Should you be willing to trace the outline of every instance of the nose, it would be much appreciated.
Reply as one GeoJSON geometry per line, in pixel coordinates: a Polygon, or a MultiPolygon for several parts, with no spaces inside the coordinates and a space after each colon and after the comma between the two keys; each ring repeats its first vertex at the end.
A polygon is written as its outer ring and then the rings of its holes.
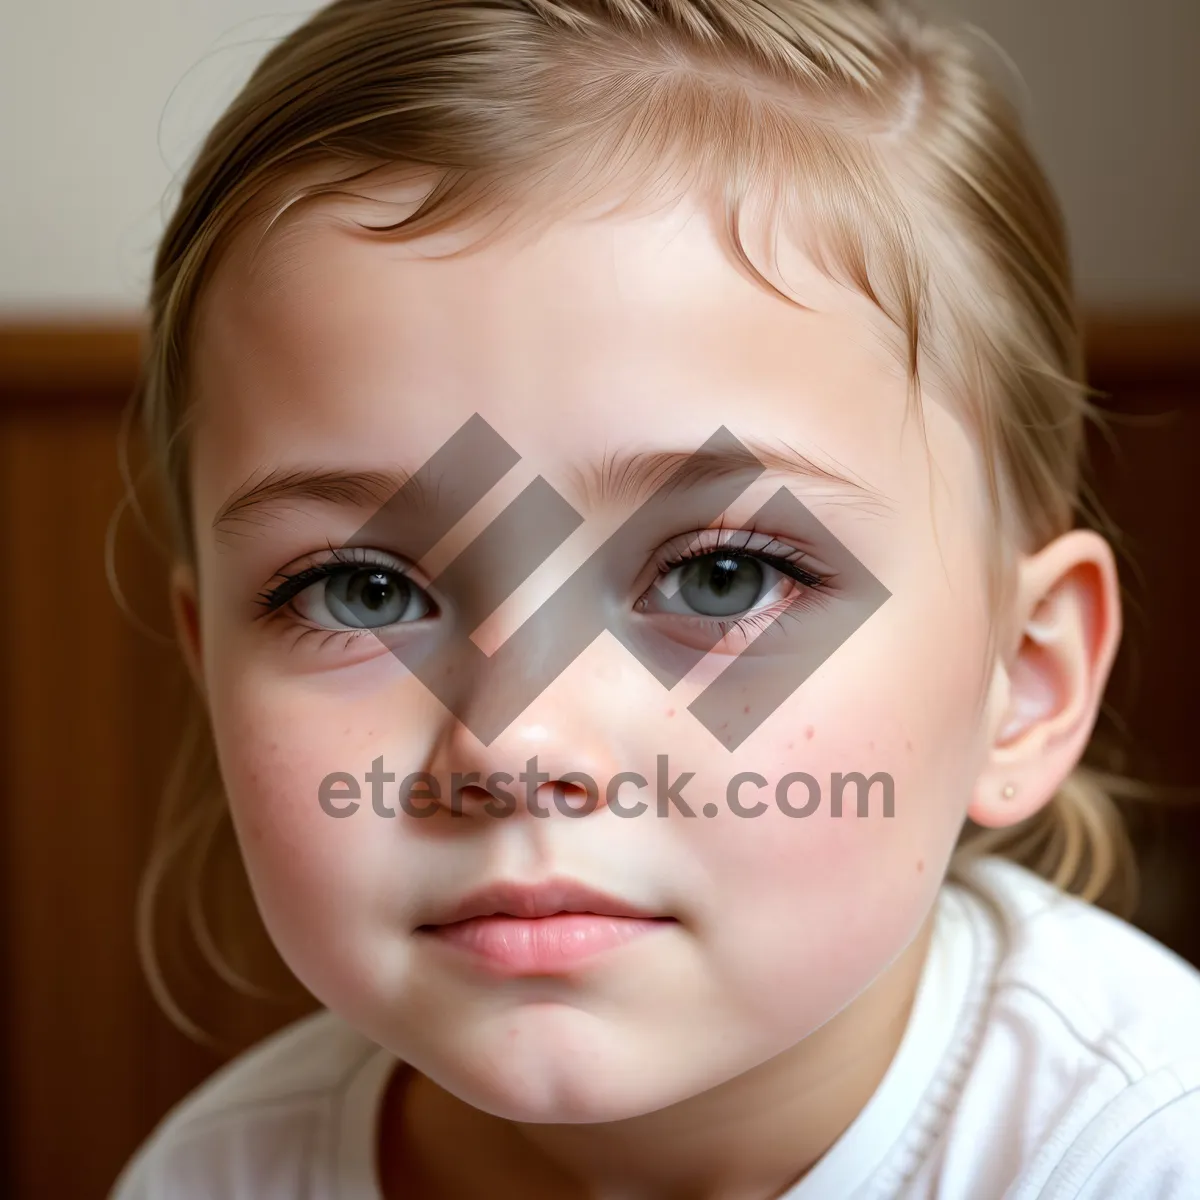
{"type": "Polygon", "coordinates": [[[553,685],[486,746],[470,729],[469,722],[448,714],[432,754],[429,771],[437,781],[437,804],[451,813],[478,820],[518,816],[538,818],[559,817],[582,818],[607,806],[610,783],[620,770],[611,737],[614,732],[596,711],[590,695],[566,697],[566,688],[553,685]]]}

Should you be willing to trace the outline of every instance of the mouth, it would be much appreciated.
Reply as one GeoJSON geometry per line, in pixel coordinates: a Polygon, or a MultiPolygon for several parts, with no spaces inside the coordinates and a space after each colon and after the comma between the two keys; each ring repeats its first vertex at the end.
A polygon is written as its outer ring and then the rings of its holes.
{"type": "Polygon", "coordinates": [[[569,880],[553,880],[535,885],[501,883],[477,890],[444,911],[437,920],[417,927],[417,936],[441,945],[487,973],[506,977],[566,974],[602,954],[678,923],[675,919],[569,880]]]}

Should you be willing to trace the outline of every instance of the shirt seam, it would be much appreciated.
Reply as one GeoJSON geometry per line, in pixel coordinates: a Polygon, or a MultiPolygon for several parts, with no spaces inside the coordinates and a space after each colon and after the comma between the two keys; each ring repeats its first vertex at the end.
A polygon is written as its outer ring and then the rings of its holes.
{"type": "Polygon", "coordinates": [[[1106,1032],[1110,1044],[1106,1046],[1086,1036],[1067,1012],[1050,996],[1034,985],[1024,980],[1003,979],[998,982],[996,993],[1000,994],[1006,991],[1025,993],[1040,1001],[1061,1023],[1065,1031],[1078,1045],[1106,1062],[1120,1072],[1128,1085],[1132,1086],[1149,1076],[1149,1071],[1141,1056],[1116,1033],[1106,1032]],[[1112,1052],[1117,1047],[1128,1061],[1122,1062],[1119,1056],[1112,1052]],[[1136,1066],[1136,1072],[1131,1069],[1130,1062],[1136,1066]]]}
{"type": "Polygon", "coordinates": [[[948,892],[964,917],[971,944],[972,973],[951,1038],[937,1071],[948,1067],[945,1075],[936,1074],[918,1099],[910,1122],[883,1155],[876,1178],[867,1182],[868,1189],[875,1193],[881,1180],[888,1180],[888,1196],[907,1185],[928,1159],[946,1131],[946,1118],[952,1113],[968,1077],[987,1025],[987,1014],[995,998],[995,971],[1000,959],[997,949],[984,935],[983,923],[972,893],[963,896],[957,888],[948,892]]]}
{"type": "MultiPolygon", "coordinates": [[[[1110,1146],[1099,1160],[1094,1163],[1090,1171],[1075,1187],[1075,1193],[1082,1193],[1088,1186],[1090,1182],[1135,1133],[1149,1122],[1158,1118],[1175,1105],[1190,1098],[1200,1096],[1200,1087],[1192,1087],[1172,1097],[1147,1113],[1131,1127],[1124,1132],[1119,1139],[1110,1146]]],[[[1062,1168],[1072,1153],[1085,1141],[1087,1134],[1086,1129],[1068,1146],[1050,1173],[1049,1179],[1062,1168]]],[[[1122,1097],[1116,1097],[1110,1104],[1114,1103],[1122,1097]]],[[[1168,1069],[1168,1073],[1175,1074],[1168,1069]]]]}

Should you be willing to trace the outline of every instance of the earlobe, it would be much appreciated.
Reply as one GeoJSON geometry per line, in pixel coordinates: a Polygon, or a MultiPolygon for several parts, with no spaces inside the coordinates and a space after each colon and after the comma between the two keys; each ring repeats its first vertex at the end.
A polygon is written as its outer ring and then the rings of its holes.
{"type": "Polygon", "coordinates": [[[1008,826],[1028,818],[1044,806],[1082,757],[1094,725],[1122,631],[1116,566],[1108,543],[1092,531],[1074,530],[1050,543],[1043,551],[1022,561],[1019,594],[1022,633],[1006,664],[997,664],[996,702],[989,710],[989,758],[978,779],[967,816],[986,827],[1008,826]]]}
{"type": "Polygon", "coordinates": [[[189,673],[195,686],[203,697],[205,693],[199,615],[198,592],[195,568],[191,564],[179,562],[171,570],[169,585],[170,605],[177,638],[189,673]]]}

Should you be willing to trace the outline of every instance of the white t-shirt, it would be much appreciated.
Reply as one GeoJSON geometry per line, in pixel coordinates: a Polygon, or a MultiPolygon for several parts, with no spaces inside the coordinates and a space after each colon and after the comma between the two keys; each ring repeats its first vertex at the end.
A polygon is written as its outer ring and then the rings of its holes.
{"type": "MultiPolygon", "coordinates": [[[[968,889],[948,882],[942,890],[930,951],[902,1043],[875,1094],[841,1138],[783,1200],[1196,1200],[1200,1195],[1200,972],[1123,921],[1061,893],[1019,866],[991,857],[974,864],[968,889]]],[[[169,1114],[126,1169],[111,1197],[120,1200],[381,1200],[374,1166],[378,1111],[395,1059],[327,1012],[294,1024],[225,1067],[169,1114]]]]}

